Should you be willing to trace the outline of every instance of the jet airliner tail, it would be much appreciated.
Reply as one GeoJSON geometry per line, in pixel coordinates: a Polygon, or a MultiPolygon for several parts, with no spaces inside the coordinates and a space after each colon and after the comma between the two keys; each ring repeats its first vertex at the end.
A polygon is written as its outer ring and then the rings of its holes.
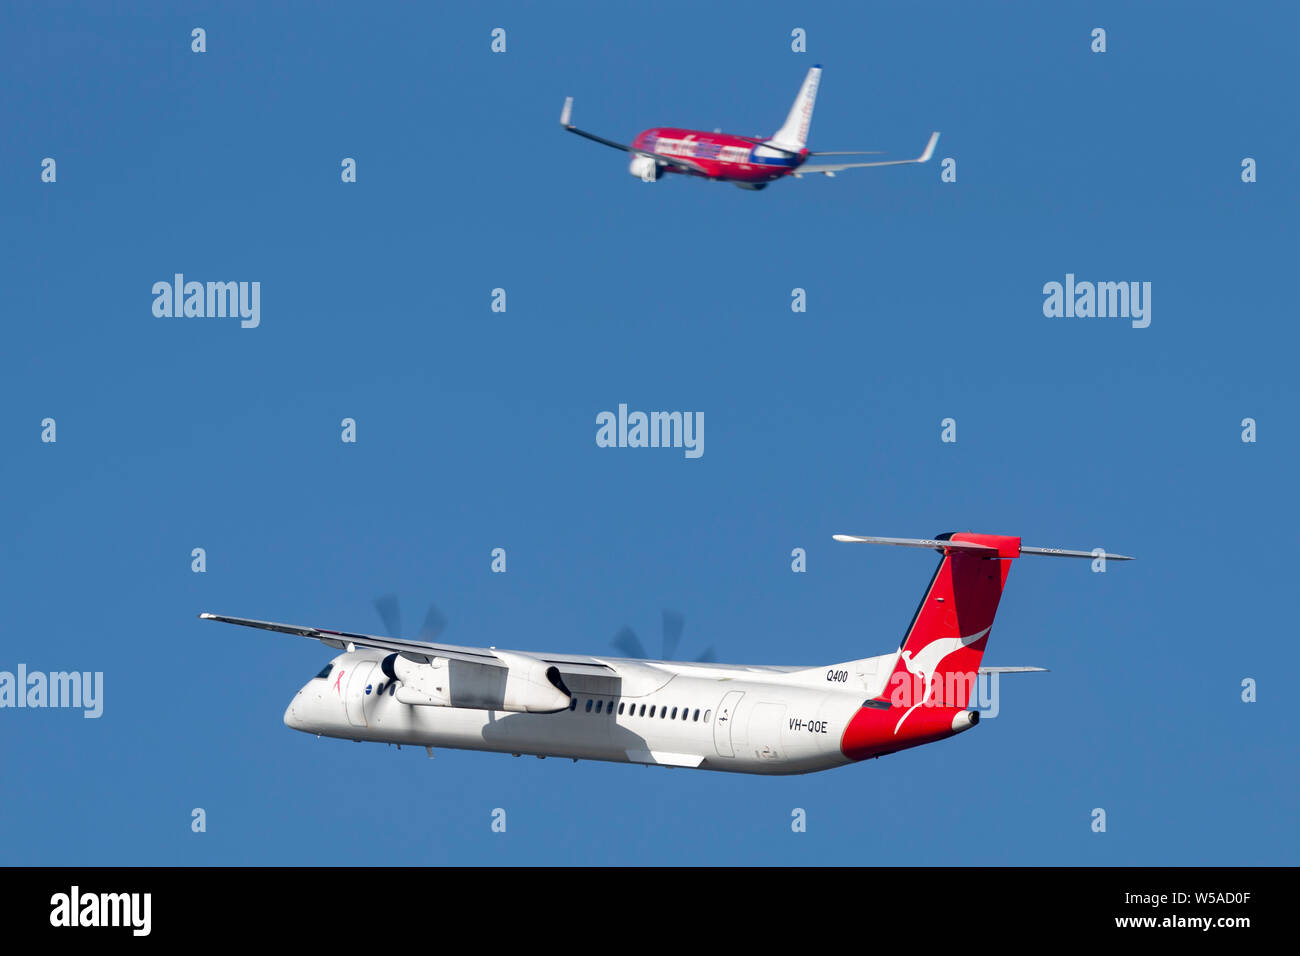
{"type": "Polygon", "coordinates": [[[809,70],[784,124],[768,142],[774,147],[787,151],[797,152],[805,148],[822,70],[818,64],[809,70]]]}

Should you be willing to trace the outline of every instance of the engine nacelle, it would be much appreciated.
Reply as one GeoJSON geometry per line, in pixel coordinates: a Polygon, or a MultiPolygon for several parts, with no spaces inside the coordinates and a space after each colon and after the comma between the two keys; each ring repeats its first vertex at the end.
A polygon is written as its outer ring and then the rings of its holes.
{"type": "Polygon", "coordinates": [[[537,713],[547,713],[565,710],[570,706],[571,695],[564,683],[557,668],[535,658],[523,657],[495,650],[496,656],[506,662],[508,666],[503,705],[500,709],[511,711],[537,713]]]}
{"type": "Polygon", "coordinates": [[[391,654],[382,662],[381,668],[389,678],[398,680],[400,684],[394,694],[396,699],[405,704],[432,706],[451,706],[450,675],[447,659],[435,658],[428,664],[410,660],[398,654],[391,654]]]}
{"type": "Polygon", "coordinates": [[[645,182],[654,182],[660,179],[664,172],[664,167],[656,161],[653,157],[641,155],[633,155],[629,165],[629,172],[645,182]]]}
{"type": "Polygon", "coordinates": [[[551,713],[568,709],[571,696],[556,667],[531,657],[495,651],[496,656],[505,663],[505,667],[436,657],[428,663],[411,660],[399,654],[388,655],[381,666],[385,674],[401,682],[393,695],[404,704],[491,710],[524,713],[551,713]]]}

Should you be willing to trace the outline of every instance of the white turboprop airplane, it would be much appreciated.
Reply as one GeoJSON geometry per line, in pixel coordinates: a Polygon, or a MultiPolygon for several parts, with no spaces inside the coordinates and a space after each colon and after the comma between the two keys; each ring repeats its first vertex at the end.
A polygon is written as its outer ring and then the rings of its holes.
{"type": "Polygon", "coordinates": [[[980,664],[1011,562],[1022,554],[1131,560],[1120,554],[1023,547],[1018,537],[955,532],[928,540],[835,535],[836,540],[929,548],[943,555],[897,652],[815,667],[722,665],[532,652],[436,644],[207,614],[199,617],[308,637],[344,651],[299,691],[283,715],[286,726],[319,736],[422,746],[462,749],[761,774],[792,774],[824,770],[951,737],[978,724],[978,712],[967,709],[976,673],[1040,671],[1037,667],[981,668],[980,664]]]}

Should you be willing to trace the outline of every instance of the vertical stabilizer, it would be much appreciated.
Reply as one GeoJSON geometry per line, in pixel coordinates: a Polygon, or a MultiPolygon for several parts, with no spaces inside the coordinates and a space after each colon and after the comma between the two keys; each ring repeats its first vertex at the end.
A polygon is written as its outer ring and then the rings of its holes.
{"type": "Polygon", "coordinates": [[[774,135],[769,142],[773,145],[786,150],[799,151],[806,147],[814,106],[822,70],[818,64],[809,70],[784,124],[774,135]]]}

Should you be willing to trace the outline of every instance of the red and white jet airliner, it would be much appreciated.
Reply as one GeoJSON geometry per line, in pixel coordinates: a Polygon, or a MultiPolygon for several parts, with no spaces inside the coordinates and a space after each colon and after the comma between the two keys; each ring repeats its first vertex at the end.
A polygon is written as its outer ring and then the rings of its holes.
{"type": "Polygon", "coordinates": [[[287,726],[319,736],[422,746],[450,748],[773,775],[819,771],[929,743],[960,733],[978,724],[978,711],[968,709],[976,674],[1042,670],[1034,667],[980,667],[1011,562],[1022,554],[1130,560],[1123,555],[1024,547],[1018,537],[956,532],[926,540],[835,535],[837,540],[935,549],[942,557],[897,652],[819,666],[755,666],[659,661],[446,645],[206,614],[199,617],[308,637],[344,651],[300,689],[283,716],[287,726]]]}
{"type": "Polygon", "coordinates": [[[659,181],[666,171],[732,183],[744,189],[761,190],[774,180],[790,175],[823,174],[830,177],[846,169],[925,163],[931,158],[940,134],[933,132],[922,154],[918,158],[882,161],[808,164],[809,156],[879,155],[879,151],[813,152],[806,145],[822,68],[816,65],[809,70],[783,126],[769,139],[674,128],[650,128],[637,135],[629,146],[579,129],[571,124],[573,97],[565,99],[560,122],[566,130],[594,141],[632,154],[629,172],[647,182],[659,181]]]}

